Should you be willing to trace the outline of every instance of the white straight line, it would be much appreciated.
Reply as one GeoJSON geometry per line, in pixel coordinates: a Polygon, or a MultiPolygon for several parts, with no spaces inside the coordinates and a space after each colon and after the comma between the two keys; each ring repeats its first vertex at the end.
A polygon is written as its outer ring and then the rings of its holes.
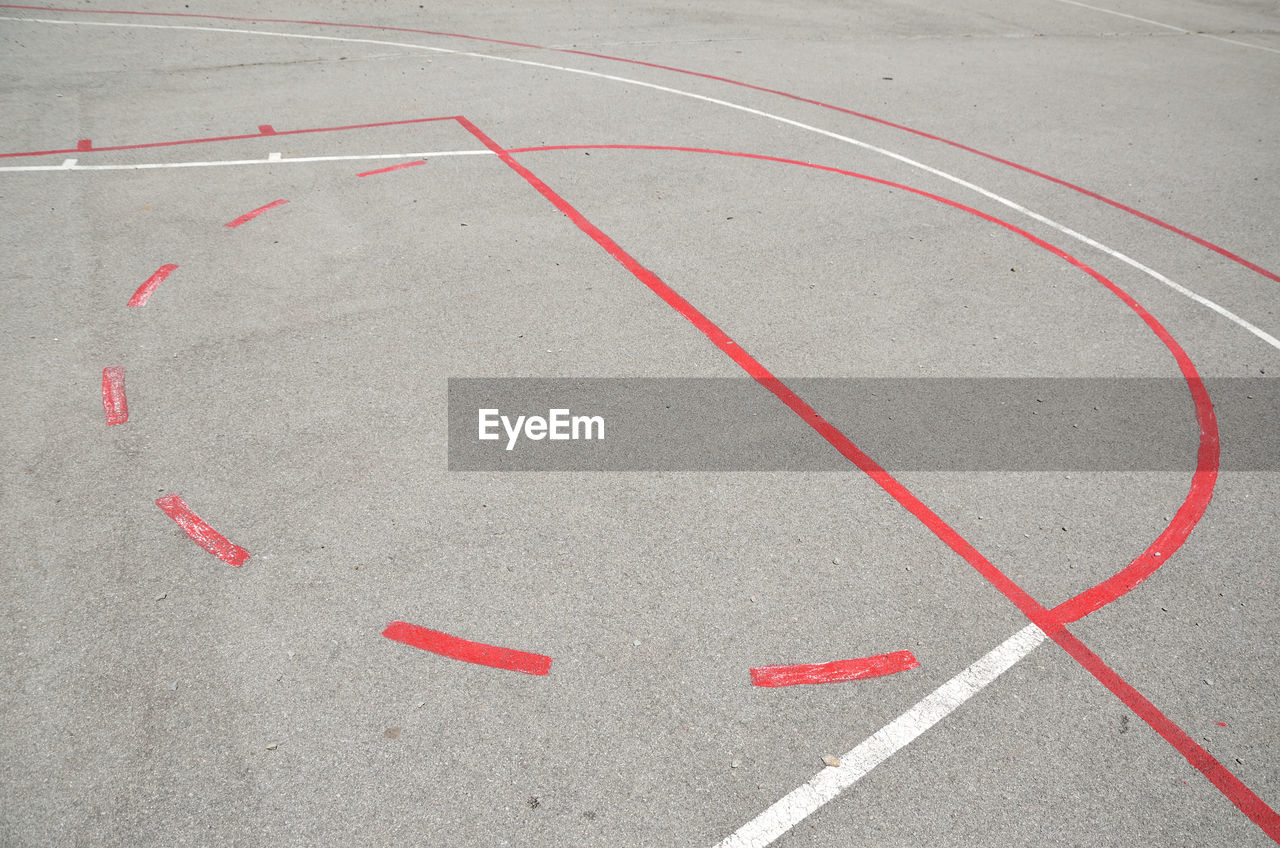
{"type": "Polygon", "coordinates": [[[717,844],[716,848],[764,848],[928,730],[995,680],[1044,641],[1045,633],[1034,624],[1029,624],[843,756],[838,767],[824,769],[717,844]]]}
{"type": "Polygon", "coordinates": [[[440,151],[420,153],[355,155],[347,155],[281,158],[279,153],[269,154],[268,159],[238,160],[223,160],[103,165],[78,165],[76,159],[69,159],[57,166],[10,166],[0,167],[0,172],[55,171],[98,171],[227,166],[309,163],[317,162],[404,159],[410,160],[456,156],[477,156],[494,155],[491,150],[472,150],[440,151]]]}
{"type": "Polygon", "coordinates": [[[1228,38],[1207,33],[1194,31],[1173,25],[1112,10],[1084,3],[1077,0],[1057,0],[1059,2],[1141,22],[1175,31],[1180,33],[1199,36],[1240,46],[1248,47],[1274,53],[1280,53],[1280,49],[1273,48],[1228,38]]]}
{"type": "Polygon", "coordinates": [[[747,113],[828,137],[883,155],[971,190],[1120,260],[1241,327],[1279,351],[1280,340],[1220,305],[1180,285],[1127,255],[1102,244],[1004,197],[958,177],[897,153],[862,141],[777,115],[715,98],[665,86],[598,72],[521,59],[402,42],[257,30],[183,25],[135,24],[0,16],[0,20],[80,26],[200,31],[388,46],[483,59],[565,72],[618,82],[681,96],[747,113]]]}

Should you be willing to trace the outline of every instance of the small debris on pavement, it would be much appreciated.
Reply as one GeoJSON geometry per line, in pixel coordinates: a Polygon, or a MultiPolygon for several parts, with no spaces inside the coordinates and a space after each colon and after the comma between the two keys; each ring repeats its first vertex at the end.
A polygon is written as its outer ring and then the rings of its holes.
{"type": "Polygon", "coordinates": [[[839,758],[832,755],[825,755],[821,758],[827,767],[838,767],[842,764],[839,758]]]}

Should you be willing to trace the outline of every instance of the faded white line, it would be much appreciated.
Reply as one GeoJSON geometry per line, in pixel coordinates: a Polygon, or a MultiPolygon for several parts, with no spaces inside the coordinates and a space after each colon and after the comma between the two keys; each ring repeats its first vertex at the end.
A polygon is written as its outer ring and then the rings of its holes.
{"type": "Polygon", "coordinates": [[[1279,351],[1280,340],[1227,309],[1160,274],[1139,261],[1006,198],[963,179],[892,151],[846,136],[774,114],[715,98],[665,86],[593,71],[528,60],[408,43],[381,40],[231,28],[109,22],[75,21],[7,16],[0,16],[0,20],[66,25],[213,32],[311,40],[382,45],[476,58],[560,71],[632,85],[685,97],[751,114],[850,144],[888,157],[966,188],[1050,227],[1069,237],[1095,248],[1127,264],[1241,327],[1279,351]]]}
{"type": "Polygon", "coordinates": [[[223,160],[99,165],[78,165],[76,159],[68,159],[58,166],[0,166],[0,172],[61,171],[100,171],[229,166],[269,165],[323,162],[399,159],[411,160],[458,156],[494,156],[492,150],[472,150],[438,151],[419,153],[321,156],[309,157],[282,157],[280,153],[270,153],[266,159],[237,160],[223,160]]]}
{"type": "Polygon", "coordinates": [[[840,758],[841,764],[837,767],[824,769],[717,844],[716,848],[764,848],[909,744],[983,689],[1042,643],[1046,637],[1043,631],[1032,623],[1019,631],[840,758]]]}
{"type": "Polygon", "coordinates": [[[1208,33],[1190,30],[1174,25],[1084,3],[1077,0],[1057,0],[1059,2],[1145,23],[1189,35],[1195,35],[1240,46],[1276,53],[1280,53],[1280,49],[1273,48],[1228,38],[1208,33]]]}

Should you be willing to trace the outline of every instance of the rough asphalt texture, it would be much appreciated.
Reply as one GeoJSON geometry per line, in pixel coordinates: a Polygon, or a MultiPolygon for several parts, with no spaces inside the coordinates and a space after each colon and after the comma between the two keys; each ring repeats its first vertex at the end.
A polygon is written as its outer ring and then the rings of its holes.
{"type": "MultiPolygon", "coordinates": [[[[495,156],[457,156],[365,179],[354,175],[391,161],[92,171],[0,171],[5,280],[0,291],[0,556],[6,588],[0,620],[0,842],[6,845],[241,846],[712,846],[1027,623],[1014,606],[861,473],[467,473],[446,471],[448,377],[737,377],[740,370],[495,156]],[[445,660],[380,637],[395,619],[555,658],[546,678],[445,660]],[[820,686],[753,689],[749,667],[862,656],[909,648],[922,665],[891,677],[820,686]],[[235,570],[196,547],[153,503],[172,492],[253,557],[235,570]],[[98,383],[105,366],[124,365],[131,421],[105,426],[98,383]],[[180,265],[141,309],[124,307],[135,288],[163,263],[180,265]],[[279,197],[290,201],[237,229],[222,224],[279,197]]],[[[1101,2],[1190,33],[1055,0],[849,3],[168,3],[138,0],[129,10],[402,26],[608,54],[750,82],[925,130],[1087,187],[1191,231],[1268,269],[1280,270],[1280,5],[1274,2],[1101,2]]],[[[413,48],[440,47],[599,72],[731,102],[884,147],[998,193],[1136,259],[1280,336],[1280,283],[1103,203],[955,147],[813,104],[652,67],[424,33],[104,14],[97,0],[67,12],[0,9],[0,55],[0,153],[117,145],[464,114],[502,146],[641,144],[740,150],[848,169],[949,197],[1020,225],[1108,275],[1166,325],[1205,377],[1280,376],[1280,351],[1131,267],[965,188],[875,152],[738,109],[599,77],[413,48]],[[374,44],[91,23],[228,28],[390,42],[374,44]]],[[[1129,309],[1080,270],[988,222],[903,191],[797,166],[689,153],[575,150],[520,154],[517,158],[780,377],[1177,377],[1170,353],[1129,309]]],[[[1049,642],[778,843],[789,846],[1266,845],[1272,841],[1144,723],[1049,642]]],[[[1230,471],[1191,538],[1154,577],[1072,630],[1272,807],[1280,805],[1277,625],[1280,476],[1230,471]]],[[[901,480],[1032,595],[1051,607],[1119,570],[1159,534],[1187,492],[1189,473],[903,473],[901,480]]],[[[189,162],[483,149],[454,122],[0,161],[0,166],[189,162]]]]}

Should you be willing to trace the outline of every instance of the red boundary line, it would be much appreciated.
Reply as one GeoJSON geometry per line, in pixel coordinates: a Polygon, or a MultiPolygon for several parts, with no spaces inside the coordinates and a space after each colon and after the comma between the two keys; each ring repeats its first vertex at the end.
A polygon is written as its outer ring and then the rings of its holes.
{"type": "Polygon", "coordinates": [[[139,286],[126,305],[130,307],[139,307],[144,306],[155,289],[179,266],[175,264],[165,264],[158,269],[143,283],[139,286]]]}
{"type": "MultiPolygon", "coordinates": [[[[1279,275],[1214,243],[1149,214],[1076,184],[953,140],[881,118],[821,101],[725,77],[639,60],[567,48],[558,48],[490,38],[407,27],[289,19],[120,10],[85,9],[9,4],[0,4],[0,8],[53,12],[213,20],[247,23],[275,23],[420,34],[540,50],[635,65],[708,80],[781,97],[869,121],[947,145],[1013,168],[1092,198],[1174,233],[1276,282],[1280,282],[1279,275]]],[[[48,151],[53,154],[72,151],[48,151]]]]}
{"type": "Polygon", "coordinates": [[[246,550],[232,543],[215,530],[191,510],[179,496],[170,493],[156,500],[156,504],[167,515],[194,541],[209,553],[233,566],[239,567],[251,556],[246,550]]]}
{"type": "Polygon", "coordinates": [[[236,228],[259,216],[269,210],[290,202],[285,199],[279,199],[246,213],[223,225],[228,228],[236,228]]]}
{"type": "Polygon", "coordinates": [[[128,422],[129,416],[124,380],[125,376],[125,370],[123,366],[110,366],[103,369],[102,376],[102,398],[106,422],[108,426],[120,425],[128,422]]]}
{"type": "MultiPolygon", "coordinates": [[[[280,131],[191,139],[97,147],[87,150],[77,148],[37,151],[0,153],[0,158],[47,156],[71,153],[121,151],[240,140],[261,139],[266,135],[277,136],[346,131],[455,120],[457,116],[444,116],[397,121],[280,131]]],[[[0,8],[12,8],[1,5],[0,8]]]]}
{"type": "Polygon", "coordinates": [[[547,675],[553,660],[547,656],[466,640],[449,634],[401,621],[394,621],[381,633],[385,638],[456,660],[533,675],[547,675]]]}
{"type": "MultiPolygon", "coordinates": [[[[1095,678],[1159,734],[1273,840],[1280,843],[1280,816],[1246,785],[1068,630],[1062,618],[1041,605],[907,488],[874,461],[688,301],[638,261],[521,163],[464,117],[458,117],[462,125],[642,283],[707,336],[712,343],[799,416],[839,452],[859,468],[971,566],[1095,678]]],[[[1194,366],[1156,319],[1106,277],[1064,251],[1011,224],[951,200],[900,184],[847,172],[879,184],[895,187],[970,212],[1027,238],[1089,274],[1119,296],[1172,348],[1197,401],[1197,413],[1213,424],[1214,439],[1207,443],[1204,437],[1206,420],[1202,418],[1201,458],[1212,457],[1212,469],[1197,469],[1216,477],[1217,442],[1212,407],[1201,408],[1209,400],[1194,366]]]]}
{"type": "Polygon", "coordinates": [[[919,667],[920,663],[909,649],[895,652],[865,657],[834,661],[825,663],[759,667],[750,669],[752,684],[758,687],[779,687],[812,684],[820,684],[872,678],[894,674],[919,667]]]}

